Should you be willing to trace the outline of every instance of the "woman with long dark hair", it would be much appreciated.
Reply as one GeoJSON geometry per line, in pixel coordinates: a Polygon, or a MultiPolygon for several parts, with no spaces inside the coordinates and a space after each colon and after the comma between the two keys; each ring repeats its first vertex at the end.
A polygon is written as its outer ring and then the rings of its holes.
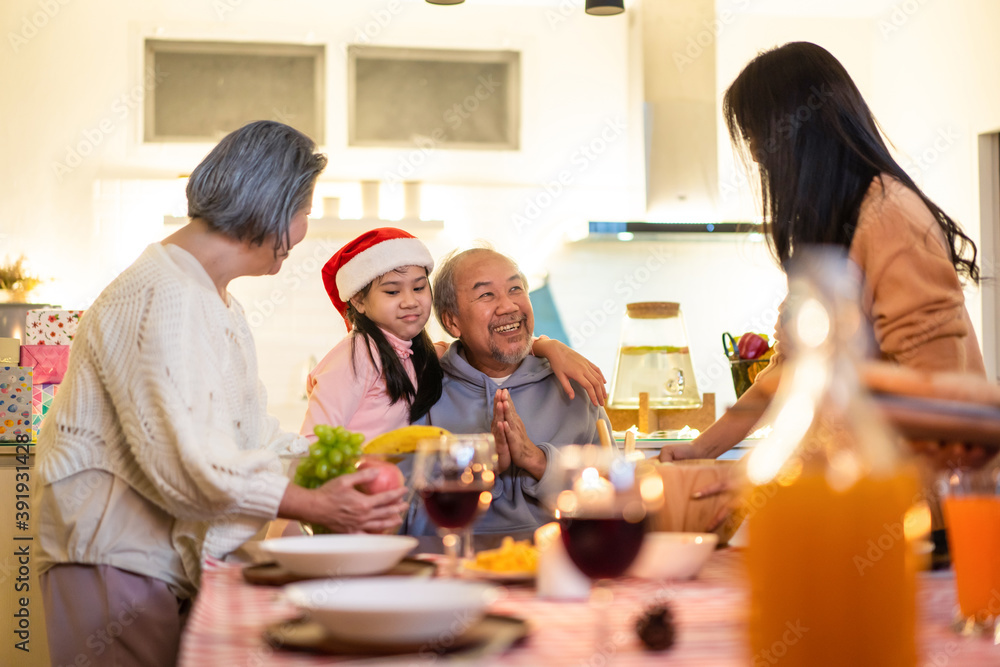
{"type": "MultiPolygon", "coordinates": [[[[877,123],[859,91],[842,64],[822,47],[806,42],[792,42],[760,54],[745,67],[724,94],[723,111],[731,139],[740,150],[748,167],[757,163],[766,238],[782,266],[801,248],[819,244],[841,246],[860,268],[864,279],[863,311],[872,325],[881,358],[904,366],[933,371],[970,372],[984,377],[985,369],[962,292],[962,279],[979,284],[976,245],[941,208],[928,198],[890,154],[877,123]]],[[[736,409],[726,414],[689,445],[663,448],[660,460],[715,457],[745,438],[756,418],[736,409]]],[[[754,385],[737,403],[760,402],[760,388],[754,385]]],[[[771,363],[758,379],[782,363],[780,340],[771,363]]]]}

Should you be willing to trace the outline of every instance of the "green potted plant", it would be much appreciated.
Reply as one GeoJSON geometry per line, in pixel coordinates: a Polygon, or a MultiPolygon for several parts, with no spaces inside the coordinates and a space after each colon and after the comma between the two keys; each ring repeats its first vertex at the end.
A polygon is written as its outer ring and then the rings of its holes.
{"type": "Polygon", "coordinates": [[[36,276],[29,275],[24,266],[26,259],[23,254],[12,262],[7,257],[2,265],[0,263],[0,303],[18,303],[27,302],[27,295],[43,281],[36,276]]]}

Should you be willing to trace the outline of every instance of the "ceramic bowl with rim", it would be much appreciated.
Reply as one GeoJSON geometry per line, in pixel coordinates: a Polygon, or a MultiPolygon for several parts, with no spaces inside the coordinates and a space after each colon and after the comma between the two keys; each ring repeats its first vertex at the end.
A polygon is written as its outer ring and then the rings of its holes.
{"type": "Polygon", "coordinates": [[[648,579],[689,579],[695,577],[713,552],[718,542],[718,536],[712,533],[650,532],[645,535],[639,554],[627,574],[637,577],[648,579]]]}
{"type": "Polygon", "coordinates": [[[438,642],[445,646],[480,621],[490,604],[497,599],[497,588],[485,583],[452,579],[425,579],[386,576],[343,580],[326,579],[289,585],[284,588],[286,599],[300,609],[308,613],[310,618],[321,625],[335,638],[380,645],[438,642]]]}
{"type": "Polygon", "coordinates": [[[377,574],[389,570],[401,561],[404,556],[417,546],[418,540],[412,536],[365,534],[337,534],[333,535],[299,536],[265,540],[260,543],[260,551],[273,558],[281,567],[297,575],[315,577],[359,576],[377,574]]]}

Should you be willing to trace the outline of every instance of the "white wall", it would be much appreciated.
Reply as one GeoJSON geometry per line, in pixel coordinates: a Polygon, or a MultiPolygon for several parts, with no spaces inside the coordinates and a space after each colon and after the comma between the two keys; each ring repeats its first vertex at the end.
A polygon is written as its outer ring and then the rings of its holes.
{"type": "Polygon", "coordinates": [[[529,245],[536,235],[552,225],[581,227],[590,215],[616,217],[638,194],[628,167],[625,135],[628,125],[626,16],[601,19],[560,9],[555,1],[521,6],[470,3],[456,7],[439,7],[411,0],[370,0],[348,3],[313,0],[279,3],[262,0],[158,0],[136,4],[126,0],[52,1],[51,17],[41,8],[49,0],[9,0],[0,6],[0,25],[8,43],[0,67],[4,96],[4,159],[0,169],[0,229],[11,252],[25,251],[38,271],[56,279],[42,295],[65,302],[84,303],[135,256],[144,243],[159,237],[158,220],[175,199],[164,182],[153,196],[147,187],[130,181],[173,178],[191,170],[211,145],[145,145],[141,143],[142,47],[143,38],[293,41],[327,45],[329,167],[323,179],[329,183],[388,178],[404,164],[416,165],[411,178],[442,186],[489,186],[484,190],[440,190],[425,197],[425,215],[446,220],[459,233],[489,232],[501,245],[529,245]],[[480,151],[360,149],[346,147],[346,44],[363,40],[370,44],[483,49],[515,49],[522,52],[522,151],[480,151]],[[569,186],[551,203],[543,196],[537,213],[531,208],[543,185],[567,171],[569,186]],[[523,213],[528,224],[513,229],[511,216],[523,213]],[[134,196],[132,202],[112,206],[119,192],[134,196]],[[580,150],[588,146],[596,149],[588,159],[580,150]]]}
{"type": "MultiPolygon", "coordinates": [[[[458,7],[434,7],[421,0],[297,0],[280,4],[269,0],[87,0],[6,0],[0,4],[2,156],[0,163],[0,255],[26,253],[34,270],[54,279],[39,291],[40,299],[83,307],[149,243],[163,236],[162,215],[184,213],[183,175],[210,149],[209,145],[150,146],[141,144],[142,41],[145,37],[309,42],[327,45],[329,167],[316,196],[340,196],[345,214],[360,212],[358,180],[386,178],[404,163],[420,162],[411,178],[423,181],[423,217],[445,221],[443,230],[426,239],[436,255],[476,237],[489,238],[533,274],[548,273],[568,330],[579,334],[578,347],[611,375],[621,313],[629,300],[679,300],[684,310],[702,391],[716,391],[722,404],[731,399],[731,387],[719,369],[719,334],[765,328],[784,284],[760,243],[564,243],[582,235],[587,221],[643,219],[642,112],[636,86],[637,69],[672,65],[637,62],[628,24],[639,12],[600,18],[585,16],[578,1],[538,0],[504,4],[470,0],[458,7]],[[430,151],[347,148],[344,47],[367,32],[371,44],[521,50],[522,54],[522,150],[518,152],[430,151]],[[614,287],[661,255],[672,259],[632,292],[614,287]],[[570,184],[558,191],[551,184],[564,172],[570,184]],[[607,323],[595,323],[611,300],[607,323]]],[[[994,34],[1000,9],[992,0],[902,0],[895,5],[918,8],[900,18],[886,1],[849,3],[863,18],[830,17],[842,3],[718,0],[719,12],[734,10],[708,41],[716,53],[718,96],[757,50],[799,38],[819,42],[844,62],[902,155],[921,156],[943,132],[958,137],[915,175],[926,191],[978,238],[975,139],[978,132],[1000,127],[1000,91],[993,83],[1000,53],[994,34]]],[[[322,356],[344,330],[321,288],[319,266],[346,239],[312,238],[294,250],[279,277],[237,280],[231,287],[253,318],[264,380],[285,425],[293,429],[302,412],[296,400],[309,356],[322,356]]],[[[720,220],[745,220],[758,214],[719,123],[720,220]]],[[[386,211],[399,211],[399,193],[385,192],[386,211]]],[[[970,310],[978,323],[978,294],[970,294],[970,310]]]]}
{"type": "MultiPolygon", "coordinates": [[[[978,135],[1000,130],[1000,89],[997,85],[997,73],[1000,69],[1000,44],[995,33],[1000,21],[1000,4],[990,0],[962,0],[947,2],[923,0],[902,5],[877,24],[873,37],[873,55],[876,61],[874,102],[882,122],[905,161],[909,172],[926,193],[956,220],[982,249],[979,192],[978,135]]],[[[988,341],[984,339],[980,290],[967,289],[966,301],[982,346],[997,349],[996,331],[988,341]]],[[[979,256],[984,277],[995,280],[997,274],[996,259],[979,256]]]]}

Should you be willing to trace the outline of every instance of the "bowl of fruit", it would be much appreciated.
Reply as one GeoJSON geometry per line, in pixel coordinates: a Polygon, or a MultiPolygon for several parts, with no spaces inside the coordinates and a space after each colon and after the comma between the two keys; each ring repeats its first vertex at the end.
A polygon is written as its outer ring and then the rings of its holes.
{"type": "Polygon", "coordinates": [[[767,335],[747,332],[735,339],[729,332],[722,334],[723,345],[725,352],[730,361],[731,370],[735,391],[737,398],[747,391],[756,379],[757,374],[769,364],[774,351],[767,335]]]}

